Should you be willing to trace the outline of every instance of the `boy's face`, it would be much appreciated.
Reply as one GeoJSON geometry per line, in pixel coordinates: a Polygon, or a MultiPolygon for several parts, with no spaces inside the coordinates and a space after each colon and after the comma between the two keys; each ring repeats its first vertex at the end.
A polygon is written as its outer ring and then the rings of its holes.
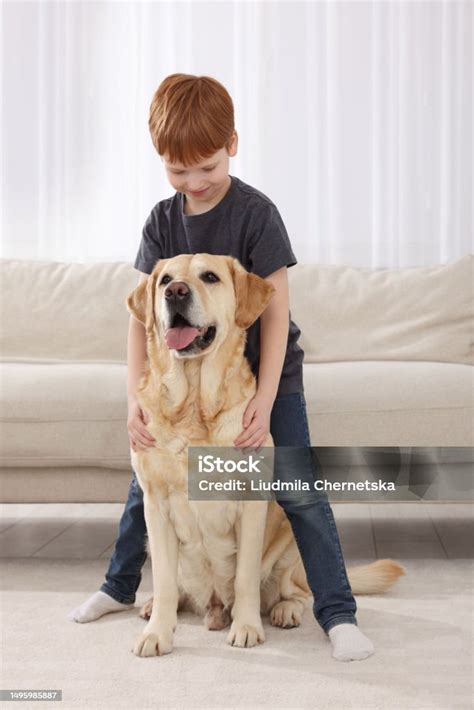
{"type": "Polygon", "coordinates": [[[168,156],[164,155],[162,158],[169,182],[176,191],[184,193],[193,202],[201,202],[205,203],[211,201],[227,189],[229,181],[228,177],[229,171],[229,158],[234,156],[237,151],[237,137],[235,133],[233,138],[228,148],[221,149],[208,158],[191,166],[185,166],[178,162],[174,164],[168,160],[168,156]]]}

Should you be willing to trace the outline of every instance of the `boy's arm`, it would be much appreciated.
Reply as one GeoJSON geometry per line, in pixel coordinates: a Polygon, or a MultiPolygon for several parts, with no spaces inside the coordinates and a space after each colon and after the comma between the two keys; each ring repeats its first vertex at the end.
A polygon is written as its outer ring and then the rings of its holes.
{"type": "Polygon", "coordinates": [[[269,275],[266,279],[275,287],[275,293],[260,318],[260,358],[257,395],[266,399],[272,407],[277,393],[286,352],[289,327],[289,294],[287,270],[286,266],[269,275]]]}
{"type": "Polygon", "coordinates": [[[254,447],[258,449],[266,440],[270,429],[270,423],[271,413],[276,396],[281,376],[287,345],[289,325],[289,302],[287,268],[286,266],[265,277],[275,286],[275,292],[269,304],[260,317],[260,358],[259,371],[256,396],[249,403],[243,417],[243,430],[234,441],[234,445],[239,448],[254,447]]]}
{"type": "MultiPolygon", "coordinates": [[[[146,331],[144,325],[131,315],[129,322],[127,349],[127,361],[128,365],[127,376],[128,411],[127,427],[131,448],[135,451],[139,449],[143,450],[154,445],[155,439],[148,431],[145,425],[148,423],[136,397],[136,389],[143,373],[147,354],[146,349],[146,331]]],[[[139,281],[140,284],[148,278],[148,274],[141,274],[139,281]]]]}

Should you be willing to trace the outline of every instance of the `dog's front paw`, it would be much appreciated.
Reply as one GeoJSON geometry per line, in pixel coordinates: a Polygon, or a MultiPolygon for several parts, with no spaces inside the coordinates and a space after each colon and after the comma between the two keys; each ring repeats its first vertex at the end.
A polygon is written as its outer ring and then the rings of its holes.
{"type": "Polygon", "coordinates": [[[286,629],[292,628],[300,626],[302,618],[302,603],[294,600],[282,600],[273,607],[270,614],[270,620],[272,625],[286,629]]]}
{"type": "Polygon", "coordinates": [[[251,623],[244,623],[234,620],[227,637],[227,643],[233,646],[245,648],[248,648],[264,642],[265,636],[261,622],[251,623]]]}
{"type": "Polygon", "coordinates": [[[150,629],[141,634],[136,641],[133,648],[133,653],[137,656],[141,657],[160,656],[171,653],[173,648],[173,634],[172,630],[168,631],[159,631],[150,629]]]}

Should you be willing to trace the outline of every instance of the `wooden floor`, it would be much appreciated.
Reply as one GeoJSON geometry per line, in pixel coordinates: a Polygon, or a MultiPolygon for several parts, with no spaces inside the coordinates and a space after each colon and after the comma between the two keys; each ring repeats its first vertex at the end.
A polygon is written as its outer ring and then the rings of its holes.
{"type": "MultiPolygon", "coordinates": [[[[469,503],[392,503],[366,504],[333,503],[332,508],[335,516],[345,559],[377,559],[388,557],[411,559],[452,559],[473,557],[474,523],[474,505],[469,503]]],[[[118,532],[118,525],[123,509],[123,504],[0,504],[0,557],[19,558],[96,559],[103,558],[104,562],[110,558],[118,532]]]]}

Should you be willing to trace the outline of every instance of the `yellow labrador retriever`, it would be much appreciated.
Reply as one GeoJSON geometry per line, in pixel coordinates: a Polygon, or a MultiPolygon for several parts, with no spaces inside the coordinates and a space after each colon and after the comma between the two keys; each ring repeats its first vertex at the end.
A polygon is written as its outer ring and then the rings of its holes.
{"type": "MultiPolygon", "coordinates": [[[[138,402],[150,419],[147,428],[156,440],[155,447],[131,452],[131,461],[144,494],[144,508],[152,565],[154,595],[141,612],[149,622],[135,644],[132,652],[141,657],[171,653],[178,608],[186,603],[195,611],[204,615],[207,629],[221,629],[231,624],[227,640],[233,646],[250,647],[265,640],[260,613],[270,613],[271,624],[285,628],[299,625],[309,591],[303,566],[288,520],[277,502],[253,501],[192,501],[187,498],[187,446],[231,446],[242,429],[243,413],[256,391],[256,382],[244,353],[246,330],[260,316],[274,293],[272,284],[247,271],[232,257],[203,254],[185,254],[158,262],[147,281],[140,284],[126,299],[130,313],[145,325],[147,341],[147,367],[137,389],[138,402]]],[[[386,591],[404,570],[390,559],[347,571],[354,594],[386,591]]],[[[273,446],[271,435],[263,445],[273,446]]]]}

